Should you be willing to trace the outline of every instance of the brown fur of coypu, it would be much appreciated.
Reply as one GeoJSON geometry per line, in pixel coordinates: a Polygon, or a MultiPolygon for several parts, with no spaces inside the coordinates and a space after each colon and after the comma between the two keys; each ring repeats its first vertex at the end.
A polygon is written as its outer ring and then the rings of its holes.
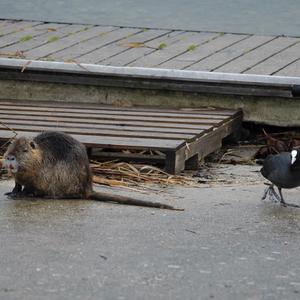
{"type": "Polygon", "coordinates": [[[89,199],[124,204],[175,210],[181,210],[165,204],[155,202],[143,201],[127,197],[96,192],[92,189],[92,175],[85,147],[79,142],[69,135],[61,132],[51,131],[46,131],[31,139],[24,137],[17,138],[9,145],[4,155],[5,166],[13,175],[15,179],[15,186],[11,193],[7,193],[11,198],[34,197],[41,197],[61,199],[72,198],[89,199]]]}

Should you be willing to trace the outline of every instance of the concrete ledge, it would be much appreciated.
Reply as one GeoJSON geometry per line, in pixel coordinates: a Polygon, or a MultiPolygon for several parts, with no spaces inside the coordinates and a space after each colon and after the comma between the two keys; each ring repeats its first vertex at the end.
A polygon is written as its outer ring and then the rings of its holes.
{"type": "Polygon", "coordinates": [[[149,68],[123,67],[118,67],[89,64],[82,64],[59,62],[33,61],[22,59],[16,59],[0,58],[0,78],[5,79],[23,80],[91,85],[136,88],[170,90],[192,92],[198,92],[239,95],[270,96],[283,97],[288,98],[300,95],[300,78],[296,77],[287,77],[262,75],[240,74],[195,71],[149,68]]]}

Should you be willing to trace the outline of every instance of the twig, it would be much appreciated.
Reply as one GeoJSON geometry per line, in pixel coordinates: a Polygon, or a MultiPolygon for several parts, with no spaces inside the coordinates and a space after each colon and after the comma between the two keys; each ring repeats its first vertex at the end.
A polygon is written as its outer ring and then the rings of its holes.
{"type": "Polygon", "coordinates": [[[11,128],[1,121],[0,120],[0,124],[7,129],[13,132],[14,134],[14,136],[9,139],[8,140],[8,141],[4,143],[1,147],[2,148],[3,148],[8,144],[14,139],[15,139],[18,134],[13,128],[11,128]]]}
{"type": "Polygon", "coordinates": [[[24,72],[27,67],[32,61],[27,61],[23,66],[21,70],[22,74],[24,72]]]}

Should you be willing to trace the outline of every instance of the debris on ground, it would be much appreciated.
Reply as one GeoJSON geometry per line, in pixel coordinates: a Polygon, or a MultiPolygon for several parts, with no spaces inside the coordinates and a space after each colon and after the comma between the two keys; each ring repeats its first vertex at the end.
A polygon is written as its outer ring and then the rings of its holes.
{"type": "Polygon", "coordinates": [[[238,145],[233,145],[227,146],[222,148],[217,152],[212,153],[206,160],[207,161],[216,163],[229,164],[235,165],[238,164],[254,165],[257,163],[256,162],[255,158],[256,154],[262,145],[244,145],[240,144],[238,145]]]}
{"type": "Polygon", "coordinates": [[[262,179],[260,174],[260,170],[261,166],[255,165],[241,164],[237,165],[220,163],[209,163],[200,167],[198,171],[194,176],[194,178],[198,178],[198,183],[202,186],[210,187],[218,185],[241,185],[246,184],[250,185],[255,184],[260,184],[262,179]]]}
{"type": "Polygon", "coordinates": [[[138,188],[139,190],[144,189],[148,189],[158,184],[161,187],[166,187],[170,185],[178,185],[193,186],[197,185],[197,180],[189,175],[190,176],[178,175],[171,175],[165,172],[161,169],[153,166],[140,164],[132,164],[124,162],[115,161],[101,162],[91,161],[91,167],[94,175],[93,178],[93,183],[111,186],[124,187],[132,189],[138,188]]]}
{"type": "Polygon", "coordinates": [[[206,161],[217,163],[223,163],[236,165],[237,164],[245,164],[254,165],[261,162],[261,159],[263,159],[270,154],[275,154],[287,151],[289,152],[293,149],[300,148],[300,134],[299,130],[279,130],[274,132],[275,128],[270,128],[270,132],[264,129],[259,128],[259,131],[253,131],[252,135],[246,140],[240,141],[235,145],[228,144],[224,146],[218,151],[213,153],[207,157],[206,161]]]}
{"type": "Polygon", "coordinates": [[[256,158],[265,158],[267,155],[272,154],[276,154],[294,149],[300,148],[300,133],[296,131],[288,131],[276,133],[267,133],[263,128],[263,137],[265,141],[265,145],[261,147],[258,151],[256,155],[256,158]]]}
{"type": "Polygon", "coordinates": [[[254,184],[261,183],[261,177],[259,172],[260,166],[254,165],[250,166],[245,164],[243,165],[235,165],[215,163],[206,163],[201,166],[198,171],[186,171],[181,175],[171,175],[156,167],[145,165],[124,163],[124,162],[111,161],[104,163],[92,162],[91,166],[94,174],[93,179],[94,183],[111,186],[123,187],[139,191],[148,190],[157,191],[161,192],[163,188],[175,185],[206,187],[218,185],[246,184],[254,184]]]}
{"type": "Polygon", "coordinates": [[[0,154],[0,179],[6,179],[10,177],[11,176],[7,174],[9,173],[4,169],[3,164],[3,158],[0,154]]]}

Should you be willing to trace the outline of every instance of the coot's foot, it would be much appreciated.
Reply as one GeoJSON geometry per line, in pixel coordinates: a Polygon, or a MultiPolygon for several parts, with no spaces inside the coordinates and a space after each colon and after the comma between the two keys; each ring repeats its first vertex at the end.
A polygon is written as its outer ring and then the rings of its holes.
{"type": "Polygon", "coordinates": [[[290,203],[286,203],[285,201],[281,201],[280,204],[281,206],[285,207],[289,207],[300,208],[300,206],[296,204],[290,203]]]}
{"type": "Polygon", "coordinates": [[[289,207],[300,208],[300,206],[295,204],[290,203],[286,203],[283,197],[282,192],[282,188],[278,187],[279,195],[280,193],[280,199],[281,197],[280,202],[281,206],[285,207],[289,207]]]}

